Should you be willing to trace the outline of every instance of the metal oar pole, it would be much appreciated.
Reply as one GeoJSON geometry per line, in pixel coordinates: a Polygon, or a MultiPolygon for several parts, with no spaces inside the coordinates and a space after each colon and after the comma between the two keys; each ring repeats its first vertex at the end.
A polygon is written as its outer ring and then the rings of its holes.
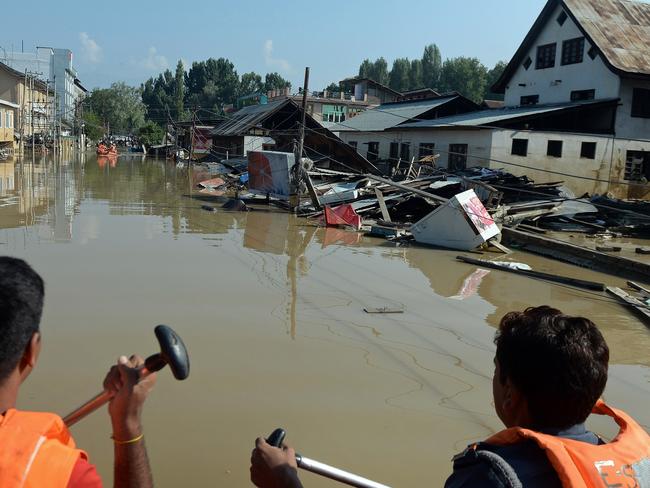
{"type": "MultiPolygon", "coordinates": [[[[389,486],[373,481],[314,460],[305,457],[296,453],[296,459],[298,467],[305,470],[336,481],[352,486],[360,488],[390,488],[389,486]]],[[[268,444],[277,447],[281,447],[287,432],[283,429],[279,428],[274,430],[267,440],[268,444]]]]}
{"type": "Polygon", "coordinates": [[[391,488],[386,485],[373,481],[314,460],[305,457],[297,453],[296,458],[298,467],[305,470],[328,478],[354,487],[365,488],[391,488]]]}

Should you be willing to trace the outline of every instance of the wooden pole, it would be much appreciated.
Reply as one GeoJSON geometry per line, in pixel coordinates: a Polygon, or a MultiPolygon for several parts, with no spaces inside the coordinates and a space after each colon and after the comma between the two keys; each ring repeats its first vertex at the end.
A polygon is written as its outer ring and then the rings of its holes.
{"type": "Polygon", "coordinates": [[[298,159],[297,163],[299,163],[303,153],[304,147],[305,126],[306,120],[306,110],[309,80],[310,68],[306,66],[305,71],[305,75],[303,89],[302,112],[302,118],[300,130],[300,136],[298,152],[298,159]]]}

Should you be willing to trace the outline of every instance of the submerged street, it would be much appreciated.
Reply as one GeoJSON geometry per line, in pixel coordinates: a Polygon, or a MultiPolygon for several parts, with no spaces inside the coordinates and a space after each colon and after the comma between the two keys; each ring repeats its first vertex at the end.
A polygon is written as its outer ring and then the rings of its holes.
{"type": "MultiPolygon", "coordinates": [[[[103,376],[119,355],[137,353],[145,357],[157,350],[153,327],[164,323],[176,329],[190,352],[192,374],[186,382],[176,382],[168,370],[163,370],[145,409],[144,428],[157,487],[193,486],[249,486],[249,460],[254,438],[285,427],[288,443],[305,455],[392,486],[441,486],[451,470],[451,457],[473,441],[483,439],[502,428],[491,403],[495,327],[506,312],[548,303],[571,315],[586,315],[599,325],[611,349],[611,365],[606,400],[634,416],[647,429],[650,425],[650,333],[631,312],[603,293],[588,292],[456,262],[456,252],[416,246],[406,247],[339,229],[318,227],[318,223],[270,209],[245,213],[222,211],[217,201],[207,201],[192,188],[187,172],[164,160],[124,156],[112,161],[87,154],[59,162],[46,158],[0,161],[0,254],[24,258],[46,279],[42,361],[20,395],[19,408],[67,413],[101,389],[103,376]],[[399,314],[367,314],[363,308],[404,308],[399,314]],[[205,204],[219,208],[215,213],[201,209],[205,204]]],[[[71,429],[79,446],[90,453],[108,487],[112,474],[112,446],[109,418],[103,409],[71,429]]],[[[522,253],[483,256],[529,264],[534,270],[624,286],[624,280],[522,253]]],[[[302,473],[304,484],[312,488],[335,486],[331,481],[302,473]]],[[[611,424],[596,422],[591,427],[607,436],[616,431],[611,424]]]]}

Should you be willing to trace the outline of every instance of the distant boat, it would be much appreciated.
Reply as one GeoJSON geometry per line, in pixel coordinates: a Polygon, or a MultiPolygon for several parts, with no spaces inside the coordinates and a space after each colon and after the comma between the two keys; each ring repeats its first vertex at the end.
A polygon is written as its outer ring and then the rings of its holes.
{"type": "Polygon", "coordinates": [[[110,146],[107,145],[103,143],[100,143],[97,147],[97,155],[102,156],[118,155],[117,154],[117,148],[115,144],[110,144],[110,146]]]}

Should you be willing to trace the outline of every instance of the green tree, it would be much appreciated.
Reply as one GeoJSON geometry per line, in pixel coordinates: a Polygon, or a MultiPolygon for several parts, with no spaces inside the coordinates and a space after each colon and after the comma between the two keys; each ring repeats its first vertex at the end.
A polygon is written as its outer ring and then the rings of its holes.
{"type": "Polygon", "coordinates": [[[410,80],[410,76],[411,62],[406,58],[397,58],[394,62],[389,77],[389,87],[396,91],[401,92],[409,90],[410,80]]]}
{"type": "Polygon", "coordinates": [[[373,73],[374,66],[372,62],[368,59],[365,59],[361,64],[359,68],[359,72],[358,74],[360,78],[370,78],[373,73]]]}
{"type": "Polygon", "coordinates": [[[339,84],[337,83],[331,82],[325,89],[326,91],[330,93],[339,92],[340,90],[339,84]]]}
{"type": "Polygon", "coordinates": [[[498,94],[491,91],[492,86],[497,82],[505,70],[507,66],[507,62],[503,61],[499,61],[491,70],[488,71],[485,92],[483,97],[484,99],[499,100],[504,100],[504,94],[498,94]]]}
{"type": "Polygon", "coordinates": [[[185,112],[184,108],[185,88],[185,70],[182,61],[179,59],[176,69],[174,83],[174,98],[175,106],[174,115],[177,120],[182,120],[185,112]]]}
{"type": "Polygon", "coordinates": [[[145,106],[142,100],[142,93],[141,89],[129,86],[122,82],[117,82],[112,84],[110,88],[93,90],[88,98],[88,107],[91,112],[98,116],[102,126],[106,128],[106,132],[115,133],[133,133],[144,124],[145,110],[145,106]]]}
{"type": "Polygon", "coordinates": [[[144,83],[141,87],[142,95],[142,100],[146,108],[147,118],[159,122],[167,121],[170,118],[174,119],[179,117],[183,113],[178,111],[178,101],[176,97],[176,87],[177,81],[170,71],[166,70],[155,78],[151,78],[144,83]]]}
{"type": "Polygon", "coordinates": [[[95,141],[102,139],[105,133],[105,129],[99,116],[93,112],[89,110],[85,112],[83,119],[85,133],[90,140],[95,141]]]}
{"type": "Polygon", "coordinates": [[[157,124],[151,121],[149,121],[141,127],[140,127],[137,134],[141,142],[147,146],[150,146],[162,143],[164,136],[164,130],[157,124]]]}
{"type": "Polygon", "coordinates": [[[418,59],[415,59],[411,61],[409,76],[409,89],[412,90],[418,89],[424,87],[423,78],[422,61],[418,59]]]}
{"type": "Polygon", "coordinates": [[[384,85],[388,85],[389,80],[388,64],[384,57],[380,57],[373,63],[373,67],[371,71],[371,75],[370,78],[384,85]]]}
{"type": "Polygon", "coordinates": [[[264,88],[266,92],[273,90],[279,90],[287,88],[291,89],[291,83],[276,72],[266,74],[265,79],[264,88]]]}
{"type": "Polygon", "coordinates": [[[187,104],[216,112],[221,112],[225,104],[234,103],[240,89],[240,81],[232,62],[224,58],[215,59],[211,58],[205,61],[195,62],[187,73],[185,80],[187,92],[186,99],[187,104]]]}
{"type": "Polygon", "coordinates": [[[239,87],[239,96],[245,96],[250,94],[257,93],[263,91],[264,86],[260,75],[254,72],[250,72],[242,75],[239,87]]]}
{"type": "Polygon", "coordinates": [[[451,59],[447,59],[443,64],[440,83],[442,91],[457,91],[468,98],[478,103],[482,101],[486,89],[487,81],[487,68],[476,58],[458,57],[451,59]]]}
{"type": "Polygon", "coordinates": [[[440,79],[442,68],[442,59],[440,50],[436,44],[431,44],[425,47],[422,58],[422,74],[424,87],[436,89],[439,88],[440,79]]]}

